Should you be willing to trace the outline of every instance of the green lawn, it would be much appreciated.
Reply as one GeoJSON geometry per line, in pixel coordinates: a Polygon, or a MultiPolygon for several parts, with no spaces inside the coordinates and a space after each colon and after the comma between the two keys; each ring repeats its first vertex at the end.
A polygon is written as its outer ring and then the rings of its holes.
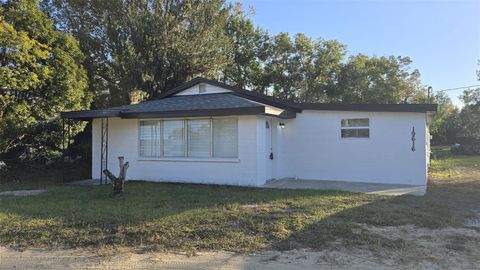
{"type": "MultiPolygon", "coordinates": [[[[127,184],[125,194],[115,197],[110,196],[111,186],[68,186],[50,183],[47,192],[37,196],[23,197],[0,197],[0,243],[19,247],[36,246],[104,247],[121,246],[131,246],[149,248],[157,250],[224,250],[250,252],[266,249],[319,248],[340,237],[353,244],[383,247],[402,245],[399,241],[393,242],[367,232],[355,233],[361,223],[379,226],[411,224],[435,228],[447,226],[462,227],[466,218],[472,215],[472,209],[480,209],[480,157],[451,156],[447,154],[432,163],[431,173],[433,180],[425,197],[404,196],[391,197],[332,191],[272,190],[234,187],[180,184],[168,184],[131,182],[127,184]]],[[[11,189],[16,186],[12,183],[0,185],[0,189],[11,189]]],[[[19,187],[38,187],[39,183],[21,184],[19,187]]]]}

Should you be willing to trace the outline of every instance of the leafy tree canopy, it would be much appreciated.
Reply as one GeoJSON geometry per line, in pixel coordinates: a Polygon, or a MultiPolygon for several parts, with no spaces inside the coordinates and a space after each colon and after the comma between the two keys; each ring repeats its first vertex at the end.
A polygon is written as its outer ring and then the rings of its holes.
{"type": "MultiPolygon", "coordinates": [[[[307,102],[378,103],[415,103],[426,102],[425,89],[420,80],[420,72],[411,68],[411,60],[407,57],[372,57],[360,54],[346,58],[347,46],[335,40],[313,39],[301,33],[291,36],[286,33],[272,35],[253,24],[250,15],[238,4],[230,4],[223,0],[140,0],[134,1],[112,0],[14,0],[2,3],[0,43],[0,66],[3,85],[0,91],[0,134],[8,139],[0,143],[0,153],[4,153],[20,145],[41,148],[44,144],[53,149],[59,145],[59,125],[52,121],[60,111],[88,108],[94,109],[139,102],[146,99],[152,99],[173,87],[194,77],[199,76],[220,80],[240,87],[294,101],[307,102]],[[52,136],[45,135],[53,130],[52,136]]],[[[444,126],[437,129],[445,134],[444,126]]],[[[75,134],[82,126],[75,126],[75,134]]]]}
{"type": "Polygon", "coordinates": [[[425,90],[420,82],[420,74],[418,70],[410,71],[411,60],[407,57],[370,57],[360,54],[355,56],[350,57],[347,63],[343,65],[339,75],[337,84],[330,93],[331,98],[340,102],[349,103],[417,103],[426,101],[425,90]]]}
{"type": "Polygon", "coordinates": [[[145,91],[147,98],[151,99],[162,92],[196,76],[218,78],[220,72],[232,63],[231,53],[232,45],[225,29],[230,17],[235,15],[235,10],[222,0],[192,0],[182,1],[166,0],[162,1],[150,0],[128,1],[114,0],[110,1],[96,0],[91,1],[75,0],[59,0],[57,1],[44,1],[43,8],[61,25],[63,30],[73,34],[80,42],[81,48],[88,57],[86,64],[89,73],[90,89],[97,97],[96,107],[101,107],[129,103],[131,92],[145,91]]]}
{"type": "Polygon", "coordinates": [[[138,101],[138,95],[149,99],[195,76],[202,76],[221,80],[237,86],[291,100],[309,102],[401,103],[426,101],[425,90],[420,81],[420,73],[410,68],[411,60],[407,57],[372,57],[358,55],[345,59],[347,51],[345,45],[335,40],[313,39],[300,33],[291,38],[287,33],[271,35],[255,25],[240,4],[227,4],[225,0],[192,0],[182,1],[168,0],[112,1],[94,0],[90,1],[76,0],[43,0],[42,8],[53,17],[62,30],[73,34],[80,42],[81,48],[87,57],[85,63],[88,73],[91,92],[95,93],[96,99],[95,107],[104,107],[138,101]]]}
{"type": "MultiPolygon", "coordinates": [[[[60,111],[69,110],[87,109],[92,98],[84,91],[87,85],[86,71],[82,68],[83,55],[74,38],[55,29],[53,23],[38,7],[38,3],[33,0],[19,0],[5,2],[0,8],[0,138],[0,155],[13,151],[23,152],[29,149],[31,154],[40,154],[48,150],[57,149],[60,143],[61,134],[58,122],[52,121],[58,117],[60,111]]],[[[81,127],[77,124],[73,129],[73,133],[78,132],[81,127]]]]}
{"type": "MultiPolygon", "coordinates": [[[[454,108],[449,110],[450,106],[446,106],[440,103],[439,109],[434,127],[440,127],[440,130],[433,130],[433,136],[440,134],[445,136],[445,141],[449,143],[460,143],[461,145],[458,151],[465,154],[480,154],[480,88],[465,90],[460,97],[464,105],[461,109],[454,108]]],[[[480,82],[480,70],[477,74],[480,82]]]]}

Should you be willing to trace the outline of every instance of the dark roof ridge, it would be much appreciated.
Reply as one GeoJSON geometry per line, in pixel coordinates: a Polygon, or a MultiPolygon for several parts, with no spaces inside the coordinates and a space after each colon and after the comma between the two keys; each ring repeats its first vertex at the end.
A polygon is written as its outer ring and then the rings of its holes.
{"type": "Polygon", "coordinates": [[[158,97],[158,99],[162,99],[171,96],[195,85],[200,83],[204,83],[212,85],[232,91],[236,95],[269,105],[300,112],[301,110],[296,107],[294,102],[287,101],[271,96],[266,95],[252,91],[229,85],[225,83],[215,80],[205,78],[201,77],[197,77],[169,90],[163,94],[158,97]]]}
{"type": "Polygon", "coordinates": [[[225,83],[202,77],[197,77],[169,90],[160,96],[159,99],[162,99],[171,96],[195,85],[201,83],[209,84],[232,91],[235,95],[265,104],[299,112],[305,109],[312,110],[340,110],[353,111],[357,110],[362,111],[368,111],[405,112],[418,112],[437,111],[437,104],[376,104],[358,103],[354,104],[340,103],[300,103],[284,100],[271,96],[229,85],[225,83]]]}

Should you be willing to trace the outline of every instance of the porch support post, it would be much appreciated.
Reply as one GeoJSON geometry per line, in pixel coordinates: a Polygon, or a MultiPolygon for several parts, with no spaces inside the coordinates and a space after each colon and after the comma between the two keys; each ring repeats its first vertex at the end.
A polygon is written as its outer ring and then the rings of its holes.
{"type": "Polygon", "coordinates": [[[104,175],[103,171],[107,169],[108,169],[108,118],[102,118],[101,121],[101,143],[100,172],[100,184],[107,184],[108,179],[107,179],[106,175],[104,175]]]}

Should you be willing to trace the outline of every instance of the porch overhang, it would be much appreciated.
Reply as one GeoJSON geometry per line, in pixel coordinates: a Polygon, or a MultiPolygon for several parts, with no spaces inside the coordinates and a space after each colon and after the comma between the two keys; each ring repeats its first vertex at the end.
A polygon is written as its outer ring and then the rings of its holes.
{"type": "Polygon", "coordinates": [[[256,115],[264,113],[265,111],[264,107],[258,106],[260,107],[230,108],[232,109],[214,109],[192,110],[166,111],[157,111],[135,112],[121,112],[120,116],[121,118],[130,119],[159,118],[169,118],[192,117],[220,116],[243,115],[256,115]]]}
{"type": "Polygon", "coordinates": [[[116,110],[89,110],[83,111],[61,112],[61,118],[66,119],[85,121],[97,118],[109,118],[118,117],[124,119],[137,119],[160,118],[171,118],[194,117],[228,116],[241,115],[263,115],[275,117],[282,119],[291,119],[296,117],[296,113],[291,111],[282,111],[281,113],[275,114],[268,112],[264,106],[258,106],[254,107],[235,108],[217,109],[190,110],[168,111],[149,111],[135,112],[116,110]]]}
{"type": "Polygon", "coordinates": [[[120,117],[120,112],[122,111],[118,110],[104,109],[106,110],[93,110],[73,111],[61,112],[61,118],[64,119],[81,120],[85,121],[90,120],[94,118],[103,118],[120,117]]]}
{"type": "Polygon", "coordinates": [[[165,97],[165,98],[147,101],[141,103],[121,106],[102,110],[92,110],[65,112],[61,113],[61,117],[65,119],[86,120],[97,118],[106,118],[117,117],[127,119],[162,118],[198,117],[221,116],[246,115],[269,115],[284,119],[296,117],[296,111],[292,110],[259,103],[230,93],[217,93],[215,94],[189,95],[165,97]]]}

